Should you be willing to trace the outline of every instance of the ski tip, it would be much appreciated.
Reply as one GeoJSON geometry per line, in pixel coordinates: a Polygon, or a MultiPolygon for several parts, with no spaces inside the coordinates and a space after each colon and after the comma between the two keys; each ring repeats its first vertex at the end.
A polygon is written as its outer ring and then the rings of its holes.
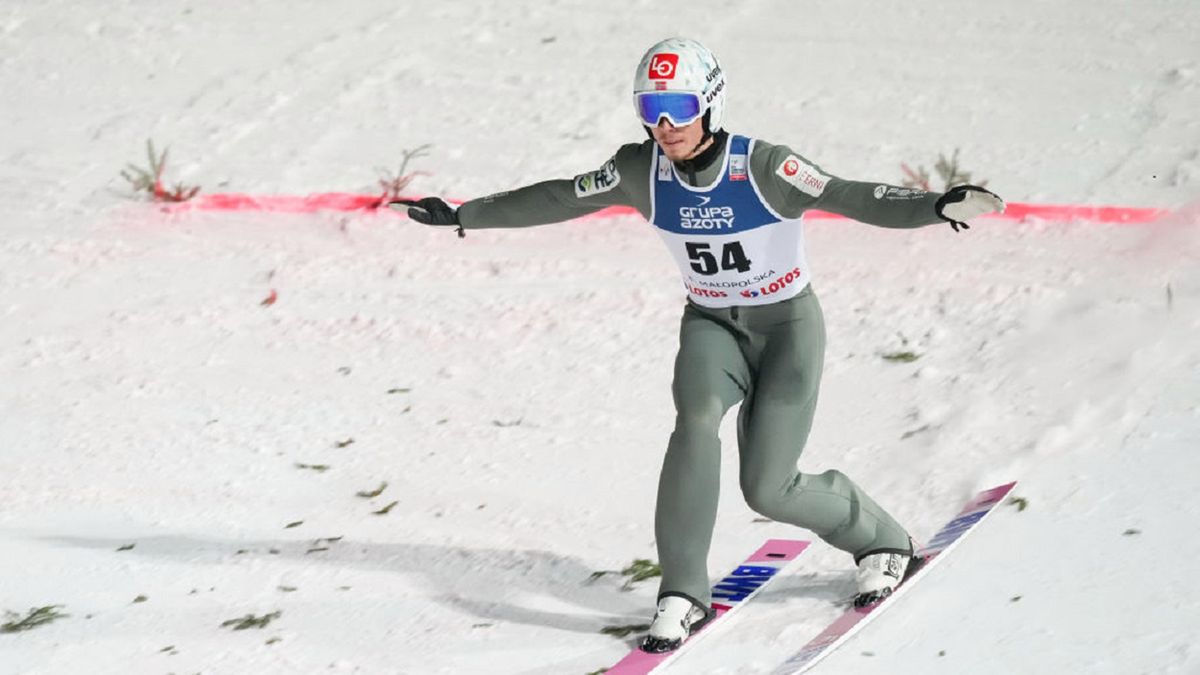
{"type": "Polygon", "coordinates": [[[1016,480],[987,489],[981,490],[970,504],[984,504],[998,501],[1008,495],[1014,488],[1017,484],[1016,480]]]}

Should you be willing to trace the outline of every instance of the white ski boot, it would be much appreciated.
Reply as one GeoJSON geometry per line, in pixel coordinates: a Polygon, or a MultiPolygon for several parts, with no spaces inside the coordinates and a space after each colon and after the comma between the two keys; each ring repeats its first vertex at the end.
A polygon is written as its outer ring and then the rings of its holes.
{"type": "Polygon", "coordinates": [[[854,607],[866,607],[879,602],[891,595],[894,590],[921,564],[913,555],[911,547],[907,552],[893,549],[867,554],[858,560],[857,584],[858,588],[854,601],[854,607]]]}
{"type": "Polygon", "coordinates": [[[671,593],[659,598],[656,615],[649,629],[649,633],[642,641],[641,650],[651,653],[662,653],[672,651],[680,647],[684,640],[705,625],[715,617],[715,610],[704,606],[690,597],[681,594],[671,593]]]}

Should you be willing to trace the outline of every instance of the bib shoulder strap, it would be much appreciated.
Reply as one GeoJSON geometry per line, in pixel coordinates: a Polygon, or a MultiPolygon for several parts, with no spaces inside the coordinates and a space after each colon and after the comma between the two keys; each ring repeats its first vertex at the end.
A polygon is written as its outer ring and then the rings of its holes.
{"type": "Polygon", "coordinates": [[[731,138],[730,151],[729,151],[731,155],[745,155],[748,153],[751,140],[745,136],[735,135],[731,138]]]}

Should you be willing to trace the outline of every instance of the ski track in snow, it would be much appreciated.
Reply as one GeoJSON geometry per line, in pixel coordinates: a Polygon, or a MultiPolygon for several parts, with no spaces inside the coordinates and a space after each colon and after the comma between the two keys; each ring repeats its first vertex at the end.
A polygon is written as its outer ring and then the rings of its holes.
{"type": "MultiPolygon", "coordinates": [[[[1195,7],[1158,0],[1132,14],[1120,3],[1010,4],[975,13],[928,0],[885,11],[853,3],[775,7],[703,3],[688,13],[631,2],[624,11],[583,3],[413,6],[266,2],[217,9],[180,2],[16,5],[0,9],[0,87],[11,97],[0,152],[0,611],[62,603],[69,617],[26,633],[0,634],[0,673],[149,672],[588,673],[616,662],[635,641],[599,634],[601,627],[648,622],[654,582],[624,592],[613,574],[587,584],[590,575],[654,556],[652,513],[659,465],[672,420],[669,384],[683,294],[672,261],[643,222],[622,217],[457,238],[386,214],[171,214],[127,200],[118,169],[140,158],[146,137],[172,148],[167,180],[245,191],[373,190],[375,167],[393,169],[402,149],[434,142],[420,190],[466,197],[593,168],[639,134],[626,101],[629,72],[644,47],[670,32],[699,36],[724,59],[738,129],[792,145],[839,176],[898,181],[898,167],[960,146],[965,163],[1011,201],[1097,202],[1181,209],[1159,223],[1131,228],[1034,221],[900,232],[835,221],[811,224],[808,247],[830,335],[821,403],[802,469],[842,468],[923,537],[978,489],[1017,478],[1027,510],[1006,506],[922,584],[815,672],[985,672],[1194,673],[1200,665],[1191,637],[1200,609],[1186,566],[1198,511],[1189,493],[1200,429],[1200,222],[1196,210],[1199,142],[1195,7]],[[230,631],[222,621],[279,610],[283,615],[263,630],[230,631]],[[888,363],[883,354],[915,352],[913,363],[888,363]]],[[[799,567],[667,670],[672,673],[766,673],[832,620],[854,581],[846,556],[818,542],[799,567]]],[[[720,575],[766,538],[804,536],[788,526],[758,522],[738,495],[732,414],[724,430],[722,499],[709,570],[720,575]]]]}

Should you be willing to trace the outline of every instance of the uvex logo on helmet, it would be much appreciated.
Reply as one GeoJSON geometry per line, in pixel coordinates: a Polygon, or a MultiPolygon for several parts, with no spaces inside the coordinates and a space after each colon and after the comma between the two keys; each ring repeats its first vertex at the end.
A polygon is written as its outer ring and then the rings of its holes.
{"type": "Polygon", "coordinates": [[[649,79],[654,80],[665,80],[674,79],[677,71],[679,55],[672,53],[660,53],[653,56],[649,64],[648,75],[649,79]]]}

